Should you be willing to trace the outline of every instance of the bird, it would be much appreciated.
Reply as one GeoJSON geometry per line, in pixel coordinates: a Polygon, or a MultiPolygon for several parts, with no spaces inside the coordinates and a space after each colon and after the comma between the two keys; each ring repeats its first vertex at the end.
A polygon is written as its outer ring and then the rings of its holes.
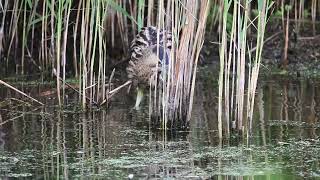
{"type": "Polygon", "coordinates": [[[151,85],[157,87],[159,80],[161,76],[161,70],[163,66],[168,66],[170,59],[170,54],[172,46],[172,35],[170,31],[165,30],[152,26],[150,26],[141,28],[141,30],[132,41],[130,48],[130,59],[128,65],[126,69],[128,78],[132,82],[132,86],[136,88],[137,94],[136,102],[134,108],[139,110],[139,106],[143,98],[143,91],[151,85]]]}

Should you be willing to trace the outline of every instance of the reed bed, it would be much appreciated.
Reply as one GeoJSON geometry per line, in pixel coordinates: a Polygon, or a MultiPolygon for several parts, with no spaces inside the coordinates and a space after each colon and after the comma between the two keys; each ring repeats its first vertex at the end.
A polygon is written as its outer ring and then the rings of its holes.
{"type": "Polygon", "coordinates": [[[167,127],[167,122],[174,119],[190,122],[191,116],[198,61],[205,37],[205,32],[219,35],[220,46],[219,105],[219,137],[230,136],[230,127],[234,126],[242,132],[246,129],[251,129],[253,108],[266,26],[267,21],[272,11],[280,11],[285,40],[284,53],[286,51],[290,18],[294,18],[295,33],[299,34],[304,25],[305,19],[310,18],[313,25],[313,34],[316,35],[317,16],[319,16],[320,1],[316,0],[306,1],[293,0],[289,1],[279,0],[273,1],[225,0],[205,0],[201,1],[193,0],[139,0],[135,1],[117,0],[76,1],[68,0],[17,0],[13,1],[3,0],[0,3],[1,18],[0,31],[0,63],[4,66],[7,73],[23,74],[40,73],[42,78],[53,77],[56,82],[58,102],[61,107],[65,104],[65,98],[66,78],[75,77],[79,82],[79,99],[83,109],[97,105],[106,104],[119,88],[114,87],[112,82],[116,70],[110,67],[111,63],[120,60],[111,56],[115,48],[118,53],[128,57],[130,42],[144,26],[155,26],[168,32],[172,32],[173,39],[170,62],[168,67],[162,67],[162,80],[161,87],[150,87],[150,114],[154,113],[160,116],[163,127],[167,127]],[[256,34],[255,51],[249,51],[248,35],[256,34]],[[311,12],[309,17],[306,12],[311,12]]]}
{"type": "Polygon", "coordinates": [[[159,1],[157,15],[158,19],[157,24],[158,29],[164,29],[169,32],[172,32],[173,36],[172,40],[171,59],[168,67],[163,66],[161,72],[162,70],[161,78],[163,82],[160,89],[156,87],[150,90],[152,98],[150,101],[150,114],[155,112],[160,114],[162,127],[166,128],[169,120],[171,125],[176,124],[185,125],[178,122],[173,122],[173,120],[185,123],[189,121],[191,117],[192,107],[197,65],[201,48],[203,44],[207,18],[207,15],[209,11],[209,1],[195,1],[197,0],[187,1],[183,0],[179,1],[159,1]]]}

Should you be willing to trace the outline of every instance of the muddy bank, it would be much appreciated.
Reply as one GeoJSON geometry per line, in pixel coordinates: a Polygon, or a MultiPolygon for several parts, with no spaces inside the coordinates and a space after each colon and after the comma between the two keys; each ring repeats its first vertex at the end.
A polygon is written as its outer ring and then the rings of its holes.
{"type": "Polygon", "coordinates": [[[293,22],[290,25],[289,31],[288,60],[288,64],[284,66],[284,34],[279,21],[279,23],[272,22],[270,27],[266,33],[266,39],[271,36],[277,33],[277,35],[272,39],[266,42],[264,48],[263,53],[262,72],[266,74],[276,74],[300,77],[320,77],[320,27],[317,23],[316,29],[316,33],[314,36],[311,28],[312,24],[307,22],[306,22],[300,31],[298,33],[293,22]]]}
{"type": "MultiPolygon", "coordinates": [[[[295,77],[307,77],[320,78],[320,23],[316,24],[316,35],[314,36],[311,28],[312,24],[310,22],[306,22],[298,34],[297,31],[294,27],[294,22],[290,23],[289,34],[288,61],[288,65],[283,66],[284,42],[284,35],[280,20],[272,20],[268,25],[266,30],[264,47],[262,53],[261,75],[267,76],[277,75],[295,77]]],[[[208,64],[215,64],[219,67],[219,35],[213,32],[207,31],[204,46],[201,53],[200,66],[205,66],[208,64]]],[[[248,38],[252,50],[255,46],[256,38],[254,31],[248,38]]],[[[248,57],[247,58],[247,62],[249,62],[248,57]]]]}

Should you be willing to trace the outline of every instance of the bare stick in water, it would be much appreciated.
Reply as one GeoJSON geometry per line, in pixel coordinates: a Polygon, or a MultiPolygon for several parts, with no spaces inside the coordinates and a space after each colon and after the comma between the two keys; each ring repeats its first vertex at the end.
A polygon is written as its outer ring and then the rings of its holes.
{"type": "Polygon", "coordinates": [[[33,101],[34,101],[40,104],[40,105],[44,105],[44,104],[28,95],[25,93],[19,90],[5,82],[1,80],[0,79],[0,84],[2,84],[7,87],[21,94],[26,97],[27,97],[33,101]]]}

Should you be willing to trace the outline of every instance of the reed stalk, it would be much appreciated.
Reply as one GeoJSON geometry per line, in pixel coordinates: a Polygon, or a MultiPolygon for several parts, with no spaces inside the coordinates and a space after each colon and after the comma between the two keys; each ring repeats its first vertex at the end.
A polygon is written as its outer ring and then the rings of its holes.
{"type": "Polygon", "coordinates": [[[317,6],[317,0],[312,0],[311,5],[312,3],[311,8],[311,14],[312,24],[312,28],[313,36],[317,35],[316,34],[316,22],[317,6]]]}
{"type": "Polygon", "coordinates": [[[304,15],[304,8],[305,0],[299,0],[298,3],[299,1],[298,12],[298,19],[297,30],[297,34],[300,35],[301,27],[305,16],[304,15]]]}
{"type": "Polygon", "coordinates": [[[58,1],[57,17],[56,30],[56,40],[55,44],[56,50],[55,48],[56,56],[56,64],[56,78],[57,94],[59,106],[63,105],[62,104],[61,99],[61,93],[60,88],[61,90],[60,80],[59,80],[61,76],[60,74],[61,72],[60,67],[61,69],[61,50],[60,48],[61,44],[61,40],[63,25],[63,6],[64,2],[62,1],[58,1]]]}
{"type": "Polygon", "coordinates": [[[174,35],[173,40],[173,45],[171,53],[171,63],[170,61],[166,79],[167,83],[164,93],[163,102],[165,102],[164,108],[165,116],[167,116],[167,120],[178,119],[184,119],[188,122],[190,121],[191,117],[194,90],[196,77],[196,72],[199,54],[203,44],[205,30],[210,1],[181,1],[177,2],[172,2],[170,6],[167,6],[167,12],[172,9],[171,31],[174,35]]]}
{"type": "Polygon", "coordinates": [[[286,20],[284,21],[285,23],[283,27],[284,33],[284,45],[283,54],[282,65],[285,69],[286,68],[289,62],[288,56],[289,40],[289,21],[290,21],[289,17],[290,17],[289,15],[290,11],[289,7],[286,6],[284,9],[286,9],[286,20]]]}
{"type": "Polygon", "coordinates": [[[198,26],[196,30],[195,42],[193,45],[193,50],[191,56],[191,57],[195,57],[193,65],[191,63],[191,68],[193,68],[193,74],[190,73],[190,80],[192,81],[191,86],[191,88],[189,94],[189,98],[190,100],[188,110],[187,121],[190,121],[191,117],[192,108],[193,102],[194,92],[196,81],[196,74],[197,68],[200,52],[202,48],[204,41],[204,33],[205,35],[207,17],[209,10],[210,1],[204,1],[206,2],[202,2],[200,6],[199,18],[199,22],[198,26]]]}
{"type": "Polygon", "coordinates": [[[222,25],[220,25],[221,29],[221,33],[220,41],[221,41],[219,50],[220,64],[219,79],[218,83],[219,85],[218,106],[218,127],[220,143],[223,137],[222,122],[223,116],[222,108],[223,110],[222,96],[223,98],[223,86],[225,59],[225,53],[227,50],[227,28],[226,30],[227,22],[227,18],[228,12],[232,1],[224,0],[223,4],[224,5],[219,8],[222,8],[223,15],[222,15],[220,23],[222,23],[222,25]]]}
{"type": "MultiPolygon", "coordinates": [[[[25,56],[24,57],[25,51],[25,46],[27,41],[26,32],[27,31],[23,30],[22,39],[22,48],[21,48],[22,50],[21,55],[22,53],[21,60],[21,73],[23,76],[24,72],[24,68],[25,56]]],[[[20,1],[24,4],[22,5],[24,10],[23,11],[23,27],[26,27],[27,25],[27,21],[26,23],[27,19],[26,20],[27,12],[27,1],[20,1]]]]}
{"type": "MultiPolygon", "coordinates": [[[[47,42],[48,35],[47,37],[48,29],[47,31],[48,18],[43,18],[43,19],[41,22],[41,43],[39,55],[40,66],[43,71],[41,72],[43,78],[43,72],[48,71],[48,56],[47,51],[48,47],[47,42]]],[[[42,10],[42,16],[45,17],[48,11],[47,2],[48,1],[43,1],[42,10]]]]}
{"type": "MultiPolygon", "coordinates": [[[[138,14],[137,18],[138,26],[138,33],[144,25],[144,12],[145,6],[144,8],[145,0],[138,0],[138,14]]],[[[162,4],[160,0],[160,8],[162,4]]]]}
{"type": "MultiPolygon", "coordinates": [[[[147,26],[150,26],[154,24],[154,20],[153,19],[154,15],[153,11],[154,5],[154,0],[148,0],[148,4],[147,17],[147,26]]],[[[169,2],[168,4],[170,4],[169,2]]]]}
{"type": "Polygon", "coordinates": [[[0,27],[0,59],[2,58],[4,50],[5,44],[5,37],[4,32],[5,34],[4,29],[5,23],[8,7],[8,1],[5,1],[3,5],[1,1],[0,4],[0,5],[2,13],[2,17],[0,27]]]}
{"type": "MultiPolygon", "coordinates": [[[[18,45],[17,42],[18,36],[17,38],[18,31],[17,33],[18,29],[19,18],[20,16],[22,7],[19,6],[20,3],[21,5],[23,4],[19,1],[21,0],[16,0],[18,1],[14,1],[13,8],[13,12],[10,19],[9,33],[9,37],[10,39],[7,52],[7,57],[6,66],[8,69],[9,65],[10,55],[11,49],[14,43],[15,48],[13,48],[15,52],[14,53],[14,54],[18,53],[16,51],[18,45]]],[[[18,73],[17,66],[18,66],[16,63],[16,73],[18,73]]]]}

